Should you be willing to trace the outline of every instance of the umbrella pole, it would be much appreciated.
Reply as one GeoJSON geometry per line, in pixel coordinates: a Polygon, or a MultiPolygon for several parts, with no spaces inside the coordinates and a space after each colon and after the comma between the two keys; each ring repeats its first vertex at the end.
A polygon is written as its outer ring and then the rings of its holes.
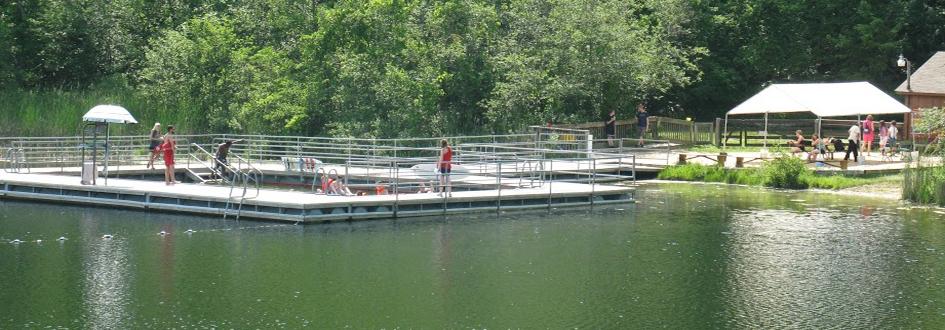
{"type": "Polygon", "coordinates": [[[109,143],[110,137],[110,126],[106,121],[105,125],[106,129],[106,138],[104,147],[105,149],[104,158],[105,156],[104,165],[104,172],[105,174],[104,185],[107,186],[108,176],[108,169],[109,155],[110,147],[109,143]]]}
{"type": "Polygon", "coordinates": [[[92,169],[93,173],[92,178],[92,185],[97,185],[97,151],[98,125],[96,124],[93,129],[93,137],[92,160],[92,169]]]}

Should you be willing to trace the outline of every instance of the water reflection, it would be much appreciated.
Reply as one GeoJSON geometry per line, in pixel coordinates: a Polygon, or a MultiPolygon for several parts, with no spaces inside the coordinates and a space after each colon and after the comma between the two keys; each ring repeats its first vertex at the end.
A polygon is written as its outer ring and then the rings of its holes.
{"type": "Polygon", "coordinates": [[[101,239],[99,230],[100,224],[90,213],[83,213],[81,227],[83,239],[85,280],[84,287],[84,304],[87,309],[87,327],[95,329],[115,329],[128,328],[125,324],[128,317],[127,310],[130,280],[129,272],[127,240],[120,237],[109,239],[101,239]]]}
{"type": "MultiPolygon", "coordinates": [[[[730,218],[733,228],[728,246],[729,264],[728,288],[722,293],[729,307],[727,320],[728,326],[751,327],[779,325],[807,328],[825,324],[846,325],[882,324],[880,320],[886,316],[883,302],[897,290],[890,277],[897,271],[887,255],[895,253],[895,244],[886,244],[900,238],[893,222],[882,216],[874,216],[871,222],[849,221],[851,210],[830,210],[813,208],[803,212],[779,209],[751,209],[732,212],[730,218]]],[[[867,216],[874,215],[871,208],[860,208],[860,215],[867,216]]]]}

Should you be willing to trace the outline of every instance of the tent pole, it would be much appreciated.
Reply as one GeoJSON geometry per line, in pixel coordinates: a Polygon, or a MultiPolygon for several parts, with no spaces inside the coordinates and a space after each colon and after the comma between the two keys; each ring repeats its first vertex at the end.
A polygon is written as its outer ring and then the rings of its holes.
{"type": "Polygon", "coordinates": [[[768,113],[766,110],[765,114],[764,123],[764,149],[767,149],[768,123],[768,113]]]}
{"type": "Polygon", "coordinates": [[[725,117],[723,134],[722,138],[722,142],[723,150],[725,150],[727,145],[727,137],[728,137],[727,133],[728,133],[727,129],[728,113],[726,113],[725,117]]]}
{"type": "Polygon", "coordinates": [[[818,116],[816,121],[815,130],[819,138],[824,138],[820,135],[822,135],[822,118],[819,116],[818,116]]]}
{"type": "Polygon", "coordinates": [[[862,154],[862,145],[863,127],[864,129],[863,124],[861,120],[861,116],[858,112],[857,117],[857,121],[856,125],[859,126],[860,133],[857,137],[857,147],[861,157],[865,162],[865,155],[862,154]]]}

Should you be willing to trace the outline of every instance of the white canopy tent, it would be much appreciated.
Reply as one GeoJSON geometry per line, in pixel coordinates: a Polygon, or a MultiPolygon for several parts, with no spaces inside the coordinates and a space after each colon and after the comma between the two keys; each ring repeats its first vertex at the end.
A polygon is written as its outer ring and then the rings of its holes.
{"type": "Polygon", "coordinates": [[[818,83],[796,84],[773,84],[758,93],[728,112],[725,117],[723,148],[727,139],[727,124],[729,115],[764,114],[765,118],[765,137],[767,137],[768,113],[785,113],[810,112],[816,115],[819,119],[823,117],[834,117],[857,116],[873,114],[905,114],[911,112],[909,108],[880,90],[868,82],[851,82],[849,83],[818,83]]]}
{"type": "MultiPolygon", "coordinates": [[[[105,184],[107,185],[108,174],[109,144],[110,135],[109,124],[113,123],[124,124],[138,124],[137,120],[124,108],[116,105],[98,105],[89,110],[82,118],[82,121],[93,127],[92,154],[92,172],[93,173],[91,184],[94,185],[97,175],[96,169],[97,163],[98,132],[100,127],[104,126],[106,135],[104,145],[105,152],[104,161],[105,184]]],[[[84,170],[85,158],[85,130],[83,130],[83,153],[82,162],[84,170]]]]}

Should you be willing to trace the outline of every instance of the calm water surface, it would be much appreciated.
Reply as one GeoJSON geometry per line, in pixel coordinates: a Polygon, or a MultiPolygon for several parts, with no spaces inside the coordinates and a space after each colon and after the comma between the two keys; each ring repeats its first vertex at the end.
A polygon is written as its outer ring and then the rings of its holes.
{"type": "Polygon", "coordinates": [[[649,184],[638,193],[639,204],[564,211],[494,214],[300,226],[118,210],[0,201],[0,328],[45,327],[96,328],[192,327],[277,328],[319,327],[384,328],[644,328],[945,328],[945,211],[907,207],[897,202],[835,195],[707,185],[649,184]]]}

